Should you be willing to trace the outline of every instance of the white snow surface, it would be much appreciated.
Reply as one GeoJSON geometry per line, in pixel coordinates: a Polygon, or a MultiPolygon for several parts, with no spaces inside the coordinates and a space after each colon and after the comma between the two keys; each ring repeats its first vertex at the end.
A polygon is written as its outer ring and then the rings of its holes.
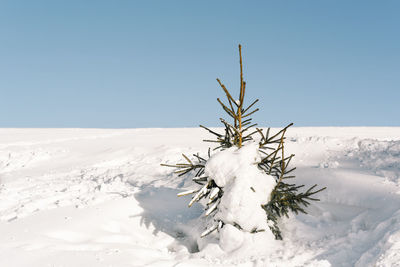
{"type": "Polygon", "coordinates": [[[295,180],[297,184],[328,186],[318,197],[322,200],[307,207],[308,214],[293,215],[281,221],[284,241],[263,242],[269,238],[264,233],[241,235],[235,227],[229,225],[220,230],[221,240],[198,238],[204,228],[203,207],[197,203],[190,208],[186,207],[191,197],[176,197],[177,193],[197,188],[189,175],[179,177],[172,173],[173,169],[162,167],[160,163],[172,164],[183,161],[181,154],[189,155],[198,152],[205,157],[209,144],[200,140],[210,138],[209,134],[201,129],[0,129],[0,266],[10,267],[21,266],[208,266],[400,266],[400,127],[316,127],[310,128],[290,128],[287,133],[286,154],[296,154],[291,164],[297,167],[295,180]]]}
{"type": "MultiPolygon", "coordinates": [[[[268,203],[270,195],[276,183],[274,178],[258,168],[258,164],[261,160],[258,142],[247,142],[242,148],[232,147],[214,154],[207,162],[205,166],[205,174],[209,179],[213,179],[219,187],[223,187],[224,193],[215,216],[215,220],[220,220],[228,224],[234,225],[235,223],[241,226],[245,232],[250,232],[253,230],[262,230],[270,232],[266,219],[265,211],[260,206],[268,203]]],[[[227,236],[226,232],[223,236],[227,236]]]]}

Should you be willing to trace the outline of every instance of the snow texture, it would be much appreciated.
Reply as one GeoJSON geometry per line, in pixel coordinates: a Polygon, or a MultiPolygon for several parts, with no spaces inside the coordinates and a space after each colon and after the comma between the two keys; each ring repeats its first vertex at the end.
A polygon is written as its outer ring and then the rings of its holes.
{"type": "MultiPolygon", "coordinates": [[[[233,147],[219,152],[213,155],[207,162],[205,169],[205,174],[209,179],[213,179],[218,186],[223,188],[224,193],[214,218],[222,221],[227,224],[233,225],[237,224],[245,231],[250,232],[256,230],[270,231],[267,224],[265,211],[260,206],[266,204],[269,200],[270,195],[276,183],[274,178],[259,169],[257,164],[261,161],[260,153],[256,142],[246,143],[242,148],[233,147]]],[[[224,231],[224,234],[220,236],[222,240],[230,234],[234,230],[224,231]]],[[[241,233],[235,231],[237,236],[241,233]]]]}
{"type": "MultiPolygon", "coordinates": [[[[284,241],[271,240],[269,232],[239,234],[237,228],[229,224],[220,231],[221,239],[199,238],[206,225],[203,215],[203,206],[197,203],[188,209],[189,196],[176,197],[177,193],[198,188],[192,183],[190,174],[180,177],[172,173],[172,169],[161,167],[160,163],[173,164],[180,161],[182,152],[188,155],[195,152],[206,155],[209,144],[200,141],[210,137],[201,129],[135,129],[113,130],[89,129],[0,129],[0,266],[12,267],[19,266],[180,266],[400,266],[400,128],[328,127],[324,128],[290,128],[285,146],[288,154],[296,154],[292,163],[296,168],[296,183],[310,186],[316,183],[329,188],[319,194],[320,201],[307,208],[307,213],[282,219],[280,223],[284,241]]],[[[218,169],[218,161],[222,161],[223,154],[209,161],[208,172],[234,173],[228,178],[220,176],[217,183],[237,190],[241,187],[249,197],[257,195],[248,186],[268,188],[261,180],[242,181],[239,170],[234,170],[235,164],[218,169]]],[[[226,154],[235,154],[237,162],[243,159],[233,149],[226,154]]],[[[247,215],[253,226],[257,216],[247,215]]],[[[248,153],[257,158],[257,153],[249,148],[248,153]]],[[[255,167],[248,170],[257,176],[255,167]]],[[[255,197],[254,201],[262,202],[266,200],[255,197]]],[[[231,199],[226,205],[241,199],[231,199]]],[[[232,214],[220,213],[227,217],[232,214]]]]}

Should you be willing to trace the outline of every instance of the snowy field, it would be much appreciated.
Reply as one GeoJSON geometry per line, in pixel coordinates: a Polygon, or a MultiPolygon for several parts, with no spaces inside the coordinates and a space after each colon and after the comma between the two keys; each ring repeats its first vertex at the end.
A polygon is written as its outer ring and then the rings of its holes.
{"type": "Polygon", "coordinates": [[[388,128],[343,128],[339,127],[299,128],[293,127],[287,133],[286,153],[295,153],[294,163],[298,184],[328,186],[318,197],[322,200],[307,208],[309,214],[293,216],[281,222],[284,240],[246,249],[227,253],[218,248],[218,244],[206,244],[198,237],[203,230],[201,226],[202,207],[198,204],[188,208],[189,197],[176,197],[177,193],[194,187],[190,176],[177,177],[170,168],[162,167],[160,163],[175,163],[181,160],[181,154],[206,153],[210,144],[200,141],[211,136],[203,129],[131,129],[115,130],[93,129],[0,129],[0,267],[24,266],[35,267],[86,266],[315,266],[400,266],[400,127],[388,128]]]}

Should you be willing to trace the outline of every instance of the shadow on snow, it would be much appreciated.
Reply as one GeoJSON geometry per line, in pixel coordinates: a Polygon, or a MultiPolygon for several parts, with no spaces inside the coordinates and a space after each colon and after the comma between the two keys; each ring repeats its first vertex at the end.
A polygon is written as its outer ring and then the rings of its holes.
{"type": "Polygon", "coordinates": [[[177,194],[182,190],[173,189],[165,187],[157,187],[150,186],[142,188],[140,192],[136,193],[135,197],[143,209],[141,223],[144,223],[147,228],[151,224],[155,227],[154,234],[156,234],[160,231],[172,236],[180,245],[184,245],[190,253],[199,252],[196,240],[198,233],[194,233],[194,229],[190,225],[192,220],[199,217],[203,211],[203,207],[197,203],[190,208],[187,206],[190,200],[190,196],[177,198],[177,194]]]}

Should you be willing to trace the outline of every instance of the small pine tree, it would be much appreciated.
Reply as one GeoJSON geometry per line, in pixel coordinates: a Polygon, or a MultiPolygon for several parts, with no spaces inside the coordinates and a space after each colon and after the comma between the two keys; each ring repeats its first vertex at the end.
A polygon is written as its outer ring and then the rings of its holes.
{"type": "MultiPolygon", "coordinates": [[[[259,170],[266,174],[274,180],[274,185],[268,197],[268,202],[261,205],[260,209],[264,209],[267,225],[277,240],[282,240],[282,235],[279,225],[279,218],[283,216],[288,217],[290,210],[296,214],[307,212],[303,209],[313,201],[319,201],[312,196],[326,188],[316,190],[316,184],[303,192],[298,191],[305,186],[286,182],[296,176],[292,174],[295,168],[288,167],[294,155],[286,156],[284,149],[285,133],[292,123],[275,134],[271,134],[269,127],[265,132],[258,128],[250,116],[259,110],[252,107],[260,100],[257,99],[245,108],[244,101],[246,84],[243,78],[243,70],[241,50],[241,45],[239,45],[240,69],[240,90],[239,99],[235,100],[222,82],[218,78],[217,81],[227,97],[227,104],[223,103],[218,97],[217,101],[233,121],[233,124],[221,118],[220,120],[224,127],[224,133],[218,133],[204,126],[199,125],[215,136],[215,140],[204,140],[202,141],[216,143],[214,150],[222,151],[234,148],[239,150],[247,144],[258,142],[257,147],[260,158],[255,162],[259,170]],[[254,138],[258,135],[259,139],[254,138]]],[[[214,177],[207,176],[206,169],[207,163],[212,157],[210,148],[207,159],[195,153],[193,160],[183,154],[186,162],[173,165],[163,164],[160,165],[177,168],[176,172],[181,176],[191,172],[194,173],[193,181],[201,186],[196,189],[180,193],[177,196],[193,194],[189,207],[202,199],[206,199],[205,216],[213,215],[209,227],[200,235],[203,237],[223,227],[227,222],[220,216],[216,216],[221,202],[226,192],[225,186],[214,177]]],[[[235,222],[229,222],[236,228],[243,230],[243,226],[235,222]]],[[[266,230],[255,227],[249,231],[254,233],[266,230]]],[[[251,191],[256,192],[257,188],[250,187],[251,191]]]]}

